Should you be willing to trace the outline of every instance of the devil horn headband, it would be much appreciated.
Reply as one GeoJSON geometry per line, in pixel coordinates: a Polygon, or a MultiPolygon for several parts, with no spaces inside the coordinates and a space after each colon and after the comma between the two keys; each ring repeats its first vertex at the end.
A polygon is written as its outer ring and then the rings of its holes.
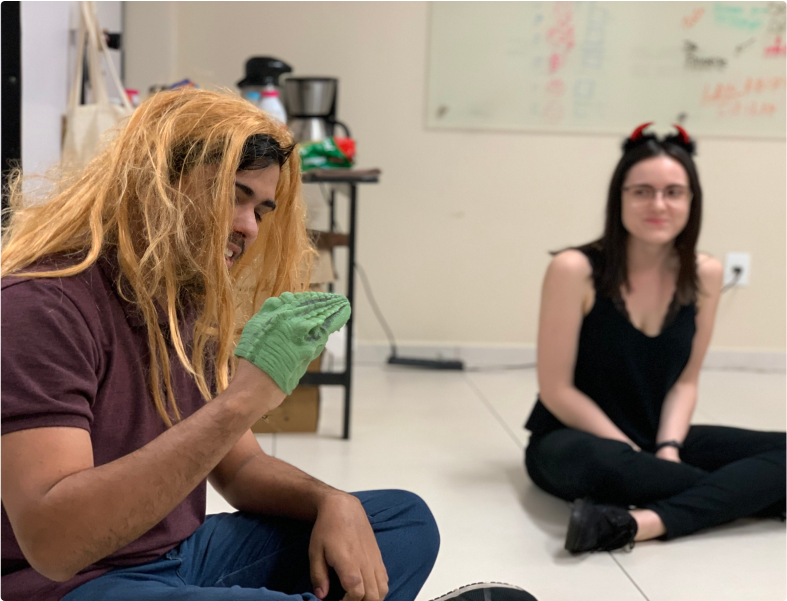
{"type": "Polygon", "coordinates": [[[629,138],[630,141],[635,141],[642,137],[643,131],[655,122],[647,122],[637,127],[632,133],[629,138]]]}
{"type": "Polygon", "coordinates": [[[676,124],[672,125],[677,129],[680,134],[684,144],[689,145],[691,142],[690,138],[688,134],[683,128],[676,124]]]}

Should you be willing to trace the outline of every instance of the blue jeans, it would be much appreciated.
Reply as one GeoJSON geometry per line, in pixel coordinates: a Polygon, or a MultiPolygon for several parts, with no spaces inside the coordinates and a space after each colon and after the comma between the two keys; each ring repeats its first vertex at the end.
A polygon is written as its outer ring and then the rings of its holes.
{"type": "MultiPolygon", "coordinates": [[[[71,591],[61,601],[215,601],[318,601],[312,591],[308,553],[312,523],[239,512],[211,515],[195,533],[161,558],[143,565],[113,570],[71,591]]],[[[401,490],[354,492],[363,505],[375,534],[389,578],[389,592],[385,601],[412,601],[420,590],[435,562],[439,546],[439,532],[430,510],[417,495],[401,490]]],[[[328,600],[340,600],[345,593],[332,569],[328,600]]]]}

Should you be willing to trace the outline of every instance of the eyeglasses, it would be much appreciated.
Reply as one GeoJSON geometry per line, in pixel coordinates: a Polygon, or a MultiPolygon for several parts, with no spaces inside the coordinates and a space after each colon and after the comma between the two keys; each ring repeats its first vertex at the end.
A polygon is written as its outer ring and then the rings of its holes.
{"type": "Polygon", "coordinates": [[[661,189],[658,189],[648,185],[637,185],[624,187],[621,189],[626,195],[635,201],[644,202],[649,202],[656,198],[657,193],[662,192],[662,197],[665,201],[680,202],[684,202],[692,199],[692,192],[688,187],[680,185],[671,185],[661,189]]]}

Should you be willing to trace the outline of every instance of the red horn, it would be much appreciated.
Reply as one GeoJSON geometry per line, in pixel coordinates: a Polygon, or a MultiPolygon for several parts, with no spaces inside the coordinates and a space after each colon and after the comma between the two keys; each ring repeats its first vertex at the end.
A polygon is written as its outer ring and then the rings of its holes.
{"type": "Polygon", "coordinates": [[[681,136],[685,144],[690,144],[690,138],[686,131],[683,128],[676,124],[672,125],[677,129],[681,136]]]}
{"type": "Polygon", "coordinates": [[[642,136],[643,130],[653,124],[653,122],[649,122],[641,125],[636,128],[632,133],[629,139],[632,141],[636,141],[642,136]]]}

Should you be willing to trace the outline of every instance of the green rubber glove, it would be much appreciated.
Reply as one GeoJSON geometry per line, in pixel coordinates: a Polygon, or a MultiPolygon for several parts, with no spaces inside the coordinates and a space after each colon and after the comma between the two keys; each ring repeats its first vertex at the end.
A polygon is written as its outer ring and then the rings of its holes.
{"type": "Polygon", "coordinates": [[[331,293],[315,292],[290,293],[286,292],[280,296],[267,299],[258,313],[251,318],[244,327],[235,355],[249,361],[267,373],[286,394],[290,394],[306,371],[308,366],[323,350],[330,334],[341,328],[349,319],[351,312],[349,301],[343,296],[331,293]]]}

